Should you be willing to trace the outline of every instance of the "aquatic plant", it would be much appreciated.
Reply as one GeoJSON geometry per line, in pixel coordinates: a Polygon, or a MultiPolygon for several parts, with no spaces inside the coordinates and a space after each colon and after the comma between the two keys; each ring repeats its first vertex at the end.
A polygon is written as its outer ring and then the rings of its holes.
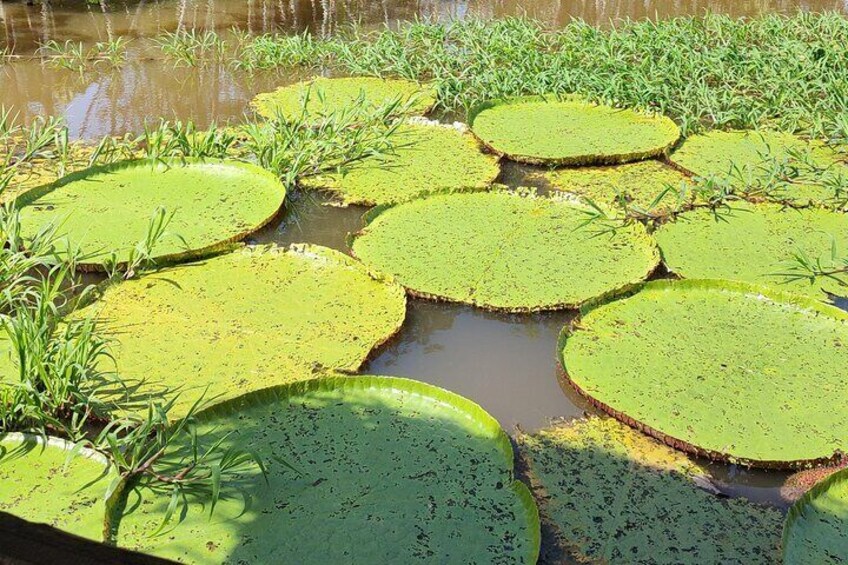
{"type": "Polygon", "coordinates": [[[198,31],[194,29],[182,29],[175,32],[166,32],[154,40],[165,56],[173,61],[176,66],[186,66],[193,67],[204,63],[221,61],[226,53],[228,44],[215,31],[211,30],[198,31]]]}
{"type": "Polygon", "coordinates": [[[828,461],[845,448],[841,407],[846,401],[842,392],[847,378],[843,369],[848,359],[848,315],[833,306],[759,286],[729,281],[652,281],[628,297],[584,308],[574,327],[563,331],[560,344],[560,361],[570,383],[595,406],[674,447],[719,460],[765,467],[790,468],[828,461]],[[798,393],[814,385],[816,395],[798,393]]]}
{"type": "MultiPolygon", "coordinates": [[[[196,415],[196,433],[228,447],[248,447],[266,462],[267,472],[263,478],[258,469],[243,474],[236,483],[221,489],[214,520],[209,520],[204,511],[205,495],[187,494],[192,507],[173,518],[180,525],[166,536],[150,537],[149,533],[168,511],[170,500],[142,481],[136,488],[127,490],[124,511],[115,513],[118,545],[189,563],[214,561],[289,562],[464,562],[535,563],[539,550],[538,512],[526,487],[513,478],[513,448],[498,423],[475,403],[441,389],[411,380],[387,377],[355,376],[328,378],[268,388],[218,404],[196,415]],[[282,452],[287,461],[277,460],[282,452]]],[[[184,454],[193,448],[185,443],[184,454]]]]}
{"type": "Polygon", "coordinates": [[[42,44],[39,50],[46,58],[49,63],[55,67],[82,73],[93,66],[104,64],[113,68],[119,67],[125,63],[127,55],[127,47],[128,39],[120,37],[104,42],[98,42],[86,49],[82,42],[75,42],[68,40],[63,43],[52,40],[42,44]]]}
{"type": "Polygon", "coordinates": [[[794,504],[788,513],[784,528],[783,545],[783,561],[784,565],[817,564],[825,565],[841,563],[848,552],[848,514],[846,510],[848,498],[848,470],[841,470],[831,475],[816,485],[794,504]]]}
{"type": "Polygon", "coordinates": [[[488,193],[469,193],[434,196],[401,204],[387,209],[379,208],[365,216],[367,224],[352,240],[352,251],[368,266],[396,277],[412,295],[468,303],[482,307],[510,311],[530,311],[578,306],[586,301],[627,287],[646,278],[658,264],[658,252],[641,224],[624,225],[613,234],[599,235],[591,229],[583,229],[585,210],[567,202],[526,194],[497,191],[488,193]]]}
{"type": "Polygon", "coordinates": [[[213,251],[262,227],[278,213],[285,196],[285,189],[274,176],[253,165],[232,161],[182,159],[166,161],[138,160],[95,167],[69,175],[52,184],[23,194],[15,202],[21,209],[22,236],[25,240],[36,235],[43,225],[54,225],[62,241],[58,248],[80,249],[86,256],[79,266],[98,270],[114,253],[113,263],[126,263],[139,238],[149,228],[151,211],[161,207],[170,211],[169,233],[159,239],[155,257],[159,261],[176,261],[213,251]],[[100,218],[95,226],[91,224],[91,216],[100,218]]]}
{"type": "Polygon", "coordinates": [[[754,204],[738,201],[717,212],[708,208],[696,208],[659,227],[654,233],[665,263],[671,272],[687,278],[740,280],[762,284],[770,284],[784,290],[824,299],[824,292],[839,295],[848,294],[848,280],[838,277],[845,265],[840,263],[838,256],[825,257],[821,254],[834,253],[848,245],[848,219],[844,214],[820,209],[799,209],[785,208],[777,204],[754,204]]]}
{"type": "Polygon", "coordinates": [[[522,434],[517,438],[520,452],[527,460],[542,518],[553,530],[557,547],[580,562],[677,564],[693,558],[702,563],[773,563],[778,559],[782,515],[778,510],[750,503],[742,498],[730,500],[718,496],[706,471],[693,463],[684,455],[612,419],[594,417],[560,424],[530,435],[522,434]]]}
{"type": "Polygon", "coordinates": [[[431,194],[467,190],[483,190],[491,186],[500,171],[496,157],[482,153],[476,140],[461,128],[436,124],[413,123],[398,128],[391,138],[393,149],[391,153],[373,156],[319,176],[307,177],[300,183],[303,187],[328,191],[344,204],[380,205],[398,203],[431,194]]]}
{"type": "Polygon", "coordinates": [[[615,164],[640,160],[662,154],[676,142],[681,133],[673,121],[662,116],[651,116],[588,103],[576,98],[562,98],[550,95],[485,102],[470,111],[469,120],[472,131],[491,150],[512,160],[526,163],[574,166],[583,165],[615,164]]]}

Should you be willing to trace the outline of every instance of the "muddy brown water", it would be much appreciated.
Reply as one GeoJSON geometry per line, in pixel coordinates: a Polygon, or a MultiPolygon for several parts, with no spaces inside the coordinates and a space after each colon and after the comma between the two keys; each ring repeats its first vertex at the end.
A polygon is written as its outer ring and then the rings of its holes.
{"type": "MultiPolygon", "coordinates": [[[[0,0],[0,49],[11,48],[20,59],[0,67],[0,105],[14,108],[27,120],[47,114],[65,117],[73,138],[89,139],[140,131],[145,123],[163,118],[194,119],[199,126],[243,119],[254,94],[304,78],[293,71],[249,75],[218,66],[175,68],[152,57],[151,37],[166,31],[200,29],[226,31],[234,27],[253,33],[310,31],[325,36],[354,21],[371,28],[417,18],[445,19],[472,16],[491,18],[525,14],[556,25],[577,17],[602,25],[619,18],[665,17],[711,11],[740,16],[801,10],[848,10],[848,0],[706,1],[582,0],[541,0],[531,3],[500,0],[433,1],[301,0],[262,1],[187,0],[86,2],[59,0],[33,6],[0,0]],[[119,36],[131,37],[130,61],[119,69],[82,74],[48,67],[35,55],[38,44],[51,40],[100,41],[119,36]]],[[[557,376],[556,347],[558,332],[574,315],[571,311],[507,316],[460,305],[410,300],[407,320],[400,334],[377,352],[363,370],[370,373],[408,376],[439,385],[477,401],[508,429],[537,430],[554,418],[574,418],[591,409],[567,386],[562,386],[557,376]]],[[[360,228],[363,207],[340,208],[323,206],[320,198],[295,194],[292,211],[251,238],[251,242],[284,244],[306,241],[346,251],[345,235],[360,228]]],[[[708,465],[725,493],[782,506],[777,488],[786,475],[781,473],[754,471],[730,465],[708,465]]],[[[525,168],[507,164],[500,180],[511,187],[524,184],[525,168]]]]}

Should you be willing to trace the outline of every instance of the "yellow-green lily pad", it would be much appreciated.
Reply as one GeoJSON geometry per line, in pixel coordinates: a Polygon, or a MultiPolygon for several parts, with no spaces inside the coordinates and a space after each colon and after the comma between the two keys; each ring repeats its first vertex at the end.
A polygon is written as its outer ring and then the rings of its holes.
{"type": "Polygon", "coordinates": [[[783,541],[783,564],[788,565],[833,565],[845,563],[848,552],[848,470],[843,470],[831,475],[816,485],[794,504],[788,514],[785,525],[783,541]]]}

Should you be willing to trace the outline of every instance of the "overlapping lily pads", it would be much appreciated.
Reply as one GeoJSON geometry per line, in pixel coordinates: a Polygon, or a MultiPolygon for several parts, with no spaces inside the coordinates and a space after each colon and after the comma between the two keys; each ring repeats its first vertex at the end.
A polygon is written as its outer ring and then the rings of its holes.
{"type": "Polygon", "coordinates": [[[803,278],[804,274],[792,260],[794,255],[799,253],[814,260],[821,260],[823,270],[837,269],[832,256],[832,247],[843,250],[848,249],[848,218],[845,214],[819,209],[793,209],[774,204],[751,204],[743,202],[735,202],[728,208],[711,209],[705,208],[694,209],[663,225],[654,234],[661,249],[664,261],[670,271],[688,278],[731,279],[773,285],[781,289],[820,298],[826,297],[822,291],[838,295],[848,294],[848,287],[836,278],[823,277],[803,278]]]}
{"type": "Polygon", "coordinates": [[[669,157],[674,163],[699,177],[713,179],[733,185],[741,190],[753,191],[757,197],[781,200],[800,205],[828,203],[834,199],[834,190],[821,182],[827,174],[848,175],[848,169],[845,165],[846,155],[837,152],[818,142],[812,142],[787,133],[768,131],[715,131],[690,137],[669,157]],[[761,194],[766,185],[776,183],[778,176],[797,175],[790,183],[777,183],[772,194],[761,194]],[[782,165],[790,165],[794,172],[781,171],[782,165]]]}
{"type": "Polygon", "coordinates": [[[782,514],[777,510],[756,505],[740,499],[722,499],[700,487],[711,487],[706,472],[693,464],[683,455],[611,419],[592,418],[555,426],[533,435],[519,436],[519,446],[529,465],[542,516],[552,527],[558,545],[582,562],[674,564],[695,561],[702,563],[773,563],[778,559],[782,514]]]}
{"type": "Polygon", "coordinates": [[[554,169],[542,175],[555,189],[575,194],[607,208],[613,212],[620,211],[624,205],[657,215],[662,215],[678,209],[692,201],[692,194],[687,181],[687,176],[671,167],[654,159],[614,166],[567,168],[554,169]]]}
{"type": "Polygon", "coordinates": [[[644,159],[665,153],[679,138],[680,132],[675,123],[666,117],[643,114],[634,111],[589,103],[576,98],[565,98],[533,96],[487,102],[475,109],[470,116],[472,130],[482,142],[494,151],[516,161],[536,164],[585,165],[615,164],[644,159]]]}
{"type": "Polygon", "coordinates": [[[105,493],[114,476],[106,459],[91,451],[84,449],[69,460],[68,455],[72,445],[58,438],[45,438],[15,433],[0,435],[0,511],[9,513],[32,522],[41,523],[84,537],[100,541],[104,538],[105,493]]]}
{"type": "Polygon", "coordinates": [[[280,563],[535,563],[539,550],[539,521],[535,504],[525,485],[513,479],[513,453],[509,440],[495,420],[474,403],[436,387],[405,379],[363,376],[320,379],[258,391],[212,407],[198,416],[198,431],[206,441],[225,436],[224,444],[254,450],[267,465],[267,477],[245,474],[240,481],[225,485],[211,521],[206,507],[192,504],[178,527],[162,537],[150,538],[166,511],[170,498],[141,486],[130,493],[118,529],[118,544],[187,563],[223,562],[280,563]]]}
{"type": "Polygon", "coordinates": [[[255,166],[241,162],[187,160],[170,162],[132,161],[87,169],[67,176],[53,184],[27,192],[19,198],[23,237],[32,237],[47,224],[55,225],[67,248],[84,253],[82,267],[99,267],[114,253],[118,263],[125,262],[136,245],[146,237],[157,208],[164,209],[170,220],[164,235],[154,249],[154,258],[165,261],[180,260],[214,250],[229,242],[239,240],[269,222],[278,213],[285,197],[285,188],[273,175],[255,166]]]}
{"type": "Polygon", "coordinates": [[[594,404],[610,414],[676,447],[714,458],[767,467],[795,467],[832,458],[836,452],[846,449],[848,422],[843,418],[848,402],[844,392],[848,386],[848,313],[811,299],[739,282],[693,280],[689,281],[658,281],[647,283],[634,295],[585,310],[573,331],[564,331],[560,346],[561,362],[571,383],[594,404]]]}
{"type": "Polygon", "coordinates": [[[468,193],[436,196],[399,205],[370,215],[370,222],[356,237],[352,244],[354,253],[368,265],[381,272],[392,274],[414,295],[473,304],[481,307],[512,311],[529,311],[570,307],[629,286],[644,279],[658,264],[658,254],[652,240],[641,225],[624,226],[613,234],[599,234],[596,227],[584,225],[587,215],[583,209],[562,201],[502,191],[484,193],[468,193]]]}
{"type": "Polygon", "coordinates": [[[181,414],[203,393],[207,399],[232,397],[250,390],[307,378],[324,369],[355,371],[374,348],[399,330],[405,315],[405,298],[402,286],[368,273],[359,263],[341,253],[320,247],[305,245],[286,250],[275,248],[249,249],[162,271],[109,287],[99,301],[75,314],[96,316],[107,335],[115,338],[114,354],[117,371],[129,385],[128,390],[116,389],[109,398],[130,410],[149,397],[161,400],[180,393],[173,416],[181,414]]]}
{"type": "Polygon", "coordinates": [[[346,170],[328,175],[303,179],[303,186],[330,191],[336,195],[343,204],[361,204],[365,205],[392,204],[435,193],[469,190],[481,190],[489,187],[500,173],[496,157],[481,152],[477,141],[470,135],[449,126],[417,124],[400,127],[393,139],[397,150],[392,154],[375,157],[355,163],[346,170]]]}
{"type": "Polygon", "coordinates": [[[432,88],[413,81],[398,79],[385,79],[373,77],[318,78],[282,87],[273,92],[259,94],[252,102],[253,108],[262,116],[271,119],[279,115],[289,118],[300,116],[304,109],[304,103],[307,112],[314,114],[326,114],[346,107],[361,106],[359,101],[364,101],[366,107],[377,107],[396,102],[407,107],[411,114],[424,114],[435,104],[435,98],[432,88]]]}
{"type": "Polygon", "coordinates": [[[784,565],[823,565],[844,563],[848,552],[848,470],[842,470],[830,476],[812,488],[791,508],[786,521],[783,541],[784,565]]]}

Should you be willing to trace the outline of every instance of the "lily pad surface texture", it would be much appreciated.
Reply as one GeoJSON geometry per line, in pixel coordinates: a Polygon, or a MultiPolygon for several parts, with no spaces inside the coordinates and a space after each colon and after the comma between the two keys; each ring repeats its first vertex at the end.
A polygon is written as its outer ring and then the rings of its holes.
{"type": "Polygon", "coordinates": [[[679,138],[680,132],[676,124],[667,117],[647,115],[630,110],[598,105],[575,99],[542,98],[537,96],[487,102],[475,109],[470,118],[472,130],[481,141],[495,152],[515,161],[534,164],[579,165],[615,164],[644,159],[665,153],[679,138]]]}
{"type": "Polygon", "coordinates": [[[255,389],[312,377],[314,373],[331,369],[355,372],[374,348],[397,332],[405,316],[405,294],[399,285],[371,275],[355,259],[323,247],[303,245],[288,249],[272,248],[247,249],[152,274],[106,288],[101,299],[76,315],[94,315],[117,343],[113,348],[117,372],[132,385],[127,390],[117,389],[109,398],[132,410],[138,401],[180,394],[173,415],[178,416],[205,392],[205,400],[228,398],[255,389]]]}
{"type": "Polygon", "coordinates": [[[833,190],[821,185],[822,176],[830,174],[843,176],[848,174],[848,169],[845,165],[846,155],[835,151],[818,142],[812,142],[787,133],[764,131],[715,131],[687,138],[669,158],[677,165],[699,177],[710,178],[750,191],[761,191],[781,165],[800,164],[799,175],[794,181],[775,190],[774,198],[798,205],[825,204],[835,196],[833,190]],[[809,164],[823,170],[814,173],[809,164]]]}
{"type": "Polygon", "coordinates": [[[614,234],[599,235],[594,227],[581,225],[586,221],[585,211],[569,203],[545,198],[500,191],[487,193],[468,193],[436,196],[399,205],[371,215],[369,223],[353,241],[353,251],[363,262],[380,272],[391,274],[414,295],[466,303],[486,308],[513,311],[530,311],[571,307],[644,280],[658,264],[658,252],[642,225],[635,225],[620,229],[614,234]]]}
{"type": "Polygon", "coordinates": [[[848,373],[848,314],[836,308],[810,299],[736,281],[651,281],[634,295],[585,310],[574,329],[564,331],[560,346],[561,362],[571,383],[600,409],[676,447],[720,460],[736,461],[762,467],[788,468],[832,458],[837,450],[845,450],[848,427],[843,415],[848,407],[848,373]]]}
{"type": "Polygon", "coordinates": [[[300,117],[305,108],[308,114],[328,114],[346,107],[362,109],[381,107],[387,104],[397,102],[402,105],[409,105],[409,113],[416,115],[425,114],[435,103],[434,93],[431,88],[413,81],[370,77],[325,78],[321,77],[282,87],[273,92],[260,94],[253,99],[252,106],[263,117],[271,119],[281,116],[287,118],[300,117]],[[359,102],[364,101],[364,108],[359,102]]]}
{"type": "Polygon", "coordinates": [[[267,464],[267,482],[258,471],[224,487],[212,520],[206,507],[192,503],[181,523],[164,537],[151,538],[166,510],[170,498],[142,486],[127,493],[127,503],[118,530],[118,545],[189,563],[225,562],[230,563],[536,563],[540,540],[538,512],[527,487],[513,479],[513,454],[510,442],[496,421],[473,402],[435,387],[406,379],[364,376],[320,379],[258,391],[212,407],[198,416],[198,435],[212,442],[228,433],[223,445],[254,450],[267,464]],[[274,458],[283,458],[293,469],[274,458]]]}
{"type": "Polygon", "coordinates": [[[686,456],[612,419],[592,418],[554,426],[532,435],[519,437],[519,447],[529,466],[542,517],[554,532],[557,546],[580,562],[673,564],[686,563],[723,563],[770,564],[778,562],[782,516],[778,510],[750,503],[742,499],[723,499],[704,489],[713,487],[706,472],[692,463],[686,456]]]}
{"type": "Polygon", "coordinates": [[[821,209],[795,209],[774,204],[750,204],[743,202],[733,202],[730,209],[696,208],[661,226],[654,234],[662,253],[664,261],[670,271],[687,278],[731,279],[771,285],[782,290],[800,293],[816,298],[827,298],[823,291],[840,296],[848,295],[848,286],[828,277],[818,277],[814,279],[797,278],[798,272],[792,270],[793,254],[800,252],[813,259],[821,259],[823,268],[827,270],[838,268],[831,258],[831,249],[835,242],[837,249],[848,249],[848,218],[845,214],[821,209]]]}
{"type": "Polygon", "coordinates": [[[791,508],[786,521],[783,542],[785,565],[816,565],[843,564],[848,553],[848,470],[842,470],[830,476],[815,486],[791,508]]]}
{"type": "Polygon", "coordinates": [[[578,195],[610,210],[614,213],[622,209],[622,202],[629,208],[636,208],[658,215],[663,215],[678,209],[692,200],[687,176],[671,167],[656,160],[650,159],[643,161],[615,166],[562,168],[543,173],[542,176],[554,189],[578,195]]]}
{"type": "Polygon", "coordinates": [[[68,461],[68,452],[73,446],[62,440],[13,433],[0,436],[0,511],[9,513],[31,522],[42,523],[90,539],[101,541],[104,535],[105,494],[113,477],[106,459],[86,449],[68,461]]]}
{"type": "Polygon", "coordinates": [[[210,160],[202,161],[190,160],[169,162],[131,161],[87,169],[67,176],[52,184],[26,193],[18,199],[24,237],[32,237],[47,225],[54,224],[68,249],[81,251],[84,255],[81,266],[101,266],[114,251],[118,264],[127,261],[131,249],[146,237],[157,208],[162,208],[171,219],[165,234],[154,249],[154,260],[175,261],[214,250],[230,242],[240,240],[268,223],[279,212],[285,197],[285,189],[276,177],[260,168],[246,163],[210,160]]]}
{"type": "Polygon", "coordinates": [[[335,194],[343,204],[375,205],[396,203],[436,193],[470,190],[482,190],[488,188],[500,172],[497,157],[481,152],[479,144],[474,137],[451,126],[433,125],[408,125],[400,128],[393,137],[396,152],[384,156],[374,157],[355,163],[345,170],[325,176],[306,178],[302,183],[305,187],[325,190],[335,194]]]}

